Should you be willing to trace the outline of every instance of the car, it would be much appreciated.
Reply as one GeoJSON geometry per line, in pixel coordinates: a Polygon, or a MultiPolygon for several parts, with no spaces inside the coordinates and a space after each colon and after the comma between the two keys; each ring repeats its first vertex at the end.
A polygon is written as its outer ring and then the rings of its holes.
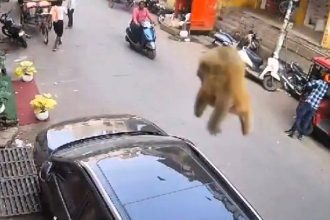
{"type": "Polygon", "coordinates": [[[61,220],[68,219],[91,220],[95,219],[144,220],[171,220],[178,219],[201,220],[258,220],[262,219],[256,211],[220,171],[187,139],[169,135],[155,124],[143,118],[133,115],[108,115],[78,119],[54,125],[37,134],[34,152],[35,162],[39,172],[42,204],[45,211],[50,217],[56,217],[61,220]]]}

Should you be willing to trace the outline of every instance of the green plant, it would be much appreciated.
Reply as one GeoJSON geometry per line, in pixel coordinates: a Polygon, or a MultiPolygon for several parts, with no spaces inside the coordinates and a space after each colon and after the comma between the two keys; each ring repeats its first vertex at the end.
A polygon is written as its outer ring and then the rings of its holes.
{"type": "Polygon", "coordinates": [[[4,81],[0,81],[0,105],[5,104],[8,99],[9,98],[11,94],[7,91],[8,86],[8,82],[4,81]]]}

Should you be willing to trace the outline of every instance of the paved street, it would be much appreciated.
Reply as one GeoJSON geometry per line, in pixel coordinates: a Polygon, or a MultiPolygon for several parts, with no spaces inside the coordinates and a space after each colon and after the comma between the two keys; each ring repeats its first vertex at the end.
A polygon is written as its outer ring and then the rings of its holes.
{"type": "MultiPolygon", "coordinates": [[[[282,132],[291,125],[297,102],[283,93],[268,93],[253,81],[248,83],[252,95],[255,119],[254,133],[246,138],[241,135],[239,120],[233,116],[228,117],[222,127],[224,133],[215,137],[209,135],[206,130],[206,125],[210,111],[201,119],[195,118],[193,114],[194,99],[200,84],[196,72],[198,57],[207,49],[195,43],[181,43],[170,40],[165,32],[158,30],[158,54],[156,60],[152,61],[130,49],[124,39],[125,29],[130,20],[130,13],[118,7],[109,10],[106,0],[79,0],[75,16],[76,20],[72,30],[65,30],[62,48],[55,53],[50,50],[55,36],[52,34],[49,47],[43,45],[41,37],[35,34],[29,41],[29,48],[12,51],[8,56],[8,68],[13,69],[15,59],[25,56],[36,63],[39,73],[35,76],[40,91],[56,95],[59,105],[51,114],[50,124],[77,117],[102,114],[123,113],[137,114],[154,122],[169,133],[188,138],[194,142],[234,184],[266,220],[328,220],[330,215],[330,151],[308,138],[301,142],[289,138],[282,132]]],[[[23,129],[30,132],[31,126],[23,129]]]]}

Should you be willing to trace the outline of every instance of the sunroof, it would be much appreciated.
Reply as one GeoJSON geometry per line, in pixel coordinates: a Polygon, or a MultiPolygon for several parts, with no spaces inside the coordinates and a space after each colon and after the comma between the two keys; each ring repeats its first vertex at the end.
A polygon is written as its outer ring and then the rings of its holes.
{"type": "Polygon", "coordinates": [[[189,165],[180,164],[183,158],[189,158],[190,156],[180,148],[171,147],[172,152],[167,148],[157,148],[149,150],[141,150],[138,154],[128,158],[118,157],[105,158],[98,162],[98,166],[110,184],[122,204],[130,203],[184,189],[199,186],[212,181],[211,179],[205,171],[201,169],[195,161],[191,160],[189,165]],[[195,170],[193,174],[189,175],[199,175],[202,179],[186,176],[193,166],[195,170]],[[196,169],[200,169],[198,173],[196,173],[196,169]]]}
{"type": "Polygon", "coordinates": [[[225,220],[230,219],[241,220],[248,219],[239,208],[222,190],[220,186],[208,173],[192,155],[183,148],[179,146],[171,146],[149,147],[144,146],[133,153],[129,150],[125,153],[107,157],[97,162],[97,166],[112,189],[108,197],[113,197],[113,191],[116,195],[116,198],[125,209],[131,220],[169,220],[178,219],[201,220],[225,220]]]}

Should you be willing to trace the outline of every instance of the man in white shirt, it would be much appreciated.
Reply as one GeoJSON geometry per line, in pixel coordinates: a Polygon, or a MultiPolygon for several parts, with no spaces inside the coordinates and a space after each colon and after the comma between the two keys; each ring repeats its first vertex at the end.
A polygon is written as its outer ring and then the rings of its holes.
{"type": "Polygon", "coordinates": [[[67,8],[68,22],[68,28],[72,28],[73,24],[73,15],[76,5],[76,0],[68,0],[67,4],[67,8]]]}

